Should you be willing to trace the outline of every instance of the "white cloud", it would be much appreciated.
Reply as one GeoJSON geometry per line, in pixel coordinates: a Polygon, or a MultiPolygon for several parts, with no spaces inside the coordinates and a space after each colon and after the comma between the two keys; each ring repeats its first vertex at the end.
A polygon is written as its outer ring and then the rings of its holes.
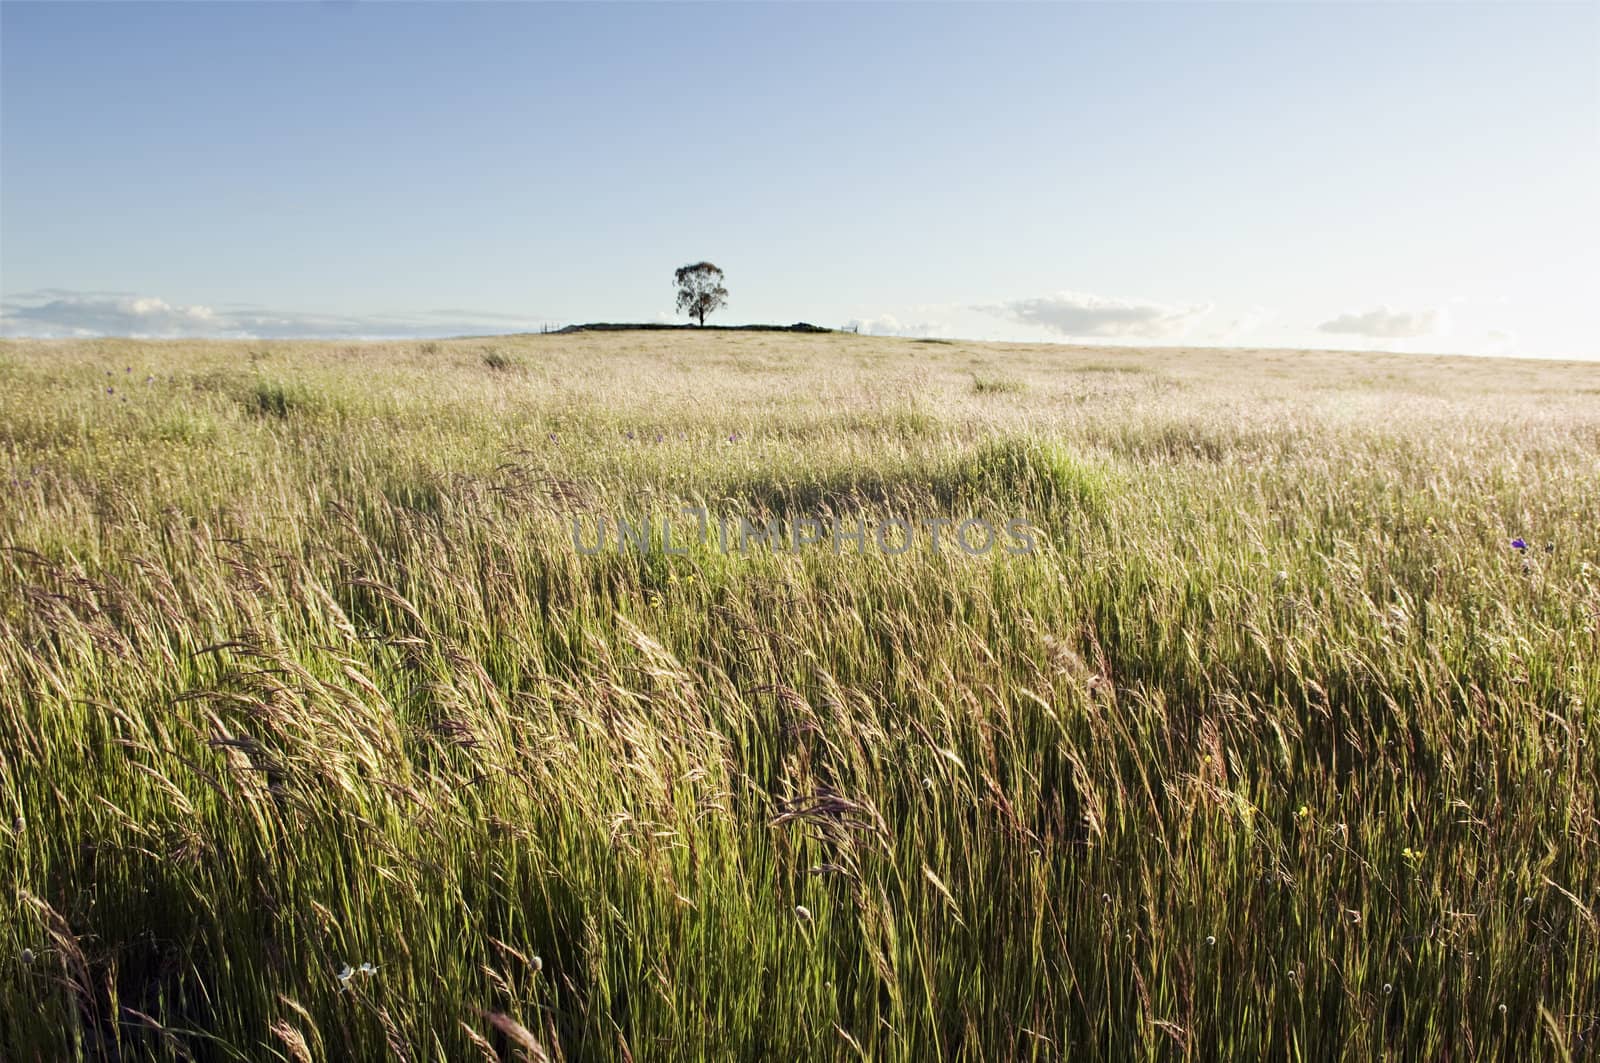
{"type": "Polygon", "coordinates": [[[1519,335],[1514,330],[1496,328],[1488,330],[1485,335],[1485,346],[1490,353],[1501,355],[1513,355],[1520,352],[1519,335]]]}
{"type": "Polygon", "coordinates": [[[981,306],[976,309],[1067,336],[1082,337],[1130,337],[1159,338],[1183,332],[1211,311],[1211,304],[1179,306],[1139,300],[1108,297],[1078,292],[1062,292],[1054,295],[981,306]]]}
{"type": "Polygon", "coordinates": [[[1222,342],[1231,342],[1239,340],[1261,329],[1273,316],[1271,312],[1259,306],[1255,306],[1233,315],[1207,334],[1207,340],[1222,342]]]}
{"type": "Polygon", "coordinates": [[[883,314],[869,319],[852,319],[845,327],[863,334],[883,336],[914,337],[948,337],[951,330],[947,324],[933,322],[903,323],[891,314],[883,314]]]}
{"type": "Polygon", "coordinates": [[[1356,335],[1380,339],[1405,339],[1440,334],[1448,329],[1448,316],[1445,310],[1434,308],[1417,311],[1398,311],[1385,305],[1363,312],[1346,312],[1317,326],[1318,330],[1325,333],[1356,335]]]}
{"type": "Polygon", "coordinates": [[[175,306],[161,299],[113,293],[78,293],[51,291],[44,300],[24,300],[18,303],[7,302],[0,310],[0,331],[7,335],[63,335],[67,336],[212,334],[222,325],[212,308],[202,306],[175,306]]]}
{"type": "Polygon", "coordinates": [[[456,309],[435,310],[395,315],[346,316],[282,311],[251,305],[238,305],[221,308],[170,303],[162,298],[115,292],[77,292],[60,289],[48,289],[15,296],[0,303],[0,337],[85,338],[104,336],[147,338],[403,338],[535,330],[547,322],[524,316],[456,309]]]}

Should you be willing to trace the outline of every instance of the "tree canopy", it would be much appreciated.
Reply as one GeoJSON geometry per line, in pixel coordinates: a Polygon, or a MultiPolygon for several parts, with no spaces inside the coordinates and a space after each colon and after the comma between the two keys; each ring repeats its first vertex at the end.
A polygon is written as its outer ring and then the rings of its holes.
{"type": "Polygon", "coordinates": [[[677,307],[680,312],[695,318],[700,326],[704,325],[706,316],[725,305],[728,297],[727,289],[723,285],[724,272],[707,260],[678,268],[674,275],[677,288],[677,307]]]}

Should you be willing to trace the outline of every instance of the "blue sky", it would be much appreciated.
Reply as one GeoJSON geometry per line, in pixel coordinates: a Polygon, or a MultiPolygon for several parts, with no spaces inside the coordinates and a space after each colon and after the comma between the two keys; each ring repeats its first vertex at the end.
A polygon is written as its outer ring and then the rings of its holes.
{"type": "Polygon", "coordinates": [[[1566,4],[587,5],[310,3],[38,4],[0,4],[0,332],[15,335],[420,335],[500,331],[577,321],[671,319],[673,268],[706,257],[724,267],[732,297],[721,321],[860,323],[870,331],[1010,339],[1351,347],[1600,357],[1600,4],[1566,4]]]}

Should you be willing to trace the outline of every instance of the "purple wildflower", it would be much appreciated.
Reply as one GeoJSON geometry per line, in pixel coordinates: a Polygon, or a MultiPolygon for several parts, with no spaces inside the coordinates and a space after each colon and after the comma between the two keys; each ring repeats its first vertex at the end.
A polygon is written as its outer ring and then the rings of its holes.
{"type": "Polygon", "coordinates": [[[1526,542],[1521,538],[1514,538],[1510,544],[1513,549],[1520,551],[1524,551],[1528,548],[1526,542]]]}

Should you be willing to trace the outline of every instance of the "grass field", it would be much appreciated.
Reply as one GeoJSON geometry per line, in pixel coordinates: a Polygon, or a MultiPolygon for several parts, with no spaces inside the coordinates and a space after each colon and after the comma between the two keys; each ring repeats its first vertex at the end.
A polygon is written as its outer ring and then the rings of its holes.
{"type": "Polygon", "coordinates": [[[1102,349],[893,340],[847,335],[609,333],[389,344],[11,341],[0,350],[0,1059],[415,1059],[1579,1059],[1600,1054],[1600,541],[1600,365],[1301,352],[1102,349]],[[579,552],[573,518],[665,516],[690,503],[715,514],[1028,520],[1040,533],[1035,552],[719,549],[579,552]]]}

